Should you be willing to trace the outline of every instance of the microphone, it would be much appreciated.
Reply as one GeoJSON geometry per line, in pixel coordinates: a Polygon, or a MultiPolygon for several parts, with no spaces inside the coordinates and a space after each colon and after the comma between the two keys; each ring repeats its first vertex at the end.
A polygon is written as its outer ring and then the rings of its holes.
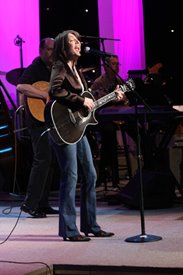
{"type": "Polygon", "coordinates": [[[14,44],[17,46],[23,45],[21,44],[26,42],[24,41],[18,34],[14,40],[14,44]]]}
{"type": "Polygon", "coordinates": [[[107,57],[114,57],[115,55],[111,53],[105,52],[95,49],[93,49],[89,47],[85,47],[84,50],[85,53],[91,53],[89,54],[99,55],[99,56],[104,58],[107,57]]]}

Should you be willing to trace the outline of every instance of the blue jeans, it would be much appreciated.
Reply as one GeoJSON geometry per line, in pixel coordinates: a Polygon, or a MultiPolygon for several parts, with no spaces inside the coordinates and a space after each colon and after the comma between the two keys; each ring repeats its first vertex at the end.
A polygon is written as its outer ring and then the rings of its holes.
{"type": "Polygon", "coordinates": [[[96,171],[94,166],[91,152],[89,144],[85,135],[80,141],[75,144],[69,145],[58,145],[53,142],[53,147],[55,151],[59,165],[61,178],[60,183],[60,198],[59,207],[60,211],[59,218],[59,236],[66,237],[71,237],[80,234],[76,224],[76,205],[75,203],[76,187],[78,180],[78,170],[79,172],[79,178],[81,186],[80,203],[80,231],[87,233],[94,232],[98,232],[100,228],[96,221],[96,192],[95,188],[96,180],[96,171]]]}

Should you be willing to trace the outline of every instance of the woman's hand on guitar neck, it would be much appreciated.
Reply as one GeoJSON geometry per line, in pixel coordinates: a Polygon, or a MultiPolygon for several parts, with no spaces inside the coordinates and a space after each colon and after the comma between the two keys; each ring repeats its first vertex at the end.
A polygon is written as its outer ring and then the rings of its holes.
{"type": "Polygon", "coordinates": [[[114,91],[116,95],[116,101],[126,101],[127,99],[127,97],[126,97],[124,92],[122,91],[120,86],[118,85],[117,85],[114,91]]]}

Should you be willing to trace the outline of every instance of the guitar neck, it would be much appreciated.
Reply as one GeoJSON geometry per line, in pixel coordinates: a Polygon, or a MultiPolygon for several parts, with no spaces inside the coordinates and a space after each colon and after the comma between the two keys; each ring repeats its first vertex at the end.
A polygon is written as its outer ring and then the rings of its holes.
{"type": "Polygon", "coordinates": [[[95,101],[95,108],[94,108],[95,110],[111,101],[116,99],[116,95],[114,91],[110,93],[99,99],[95,101]]]}
{"type": "MultiPolygon", "coordinates": [[[[95,110],[111,101],[116,99],[116,95],[114,91],[110,93],[101,98],[99,98],[99,99],[95,101],[95,108],[94,108],[95,110]]],[[[135,88],[135,84],[133,80],[131,79],[130,79],[126,81],[126,84],[120,85],[120,87],[123,92],[129,92],[134,90],[135,88]]]]}

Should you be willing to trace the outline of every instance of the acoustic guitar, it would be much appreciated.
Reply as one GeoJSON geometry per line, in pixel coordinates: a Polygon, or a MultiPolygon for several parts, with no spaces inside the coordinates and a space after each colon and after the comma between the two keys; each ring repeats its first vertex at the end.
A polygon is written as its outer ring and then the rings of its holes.
{"type": "MultiPolygon", "coordinates": [[[[93,96],[90,92],[86,91],[81,95],[84,97],[88,97],[94,100],[95,105],[92,111],[89,110],[84,107],[77,111],[71,109],[66,106],[55,100],[50,102],[46,105],[44,114],[45,116],[45,122],[49,132],[54,142],[60,145],[63,144],[72,144],[76,143],[83,137],[85,130],[88,125],[94,125],[98,124],[98,123],[95,117],[95,112],[98,108],[111,101],[116,99],[116,95],[114,91],[97,100],[93,96]]],[[[126,92],[134,90],[135,86],[134,82],[131,78],[125,83],[128,85],[120,85],[123,92],[126,92]]]]}
{"type": "MultiPolygon", "coordinates": [[[[44,111],[46,103],[45,102],[43,99],[41,99],[33,97],[27,97],[27,104],[30,112],[33,117],[39,121],[44,122],[44,111]]],[[[48,94],[48,87],[49,83],[45,81],[38,81],[31,85],[38,89],[42,91],[43,91],[48,94]]]]}

